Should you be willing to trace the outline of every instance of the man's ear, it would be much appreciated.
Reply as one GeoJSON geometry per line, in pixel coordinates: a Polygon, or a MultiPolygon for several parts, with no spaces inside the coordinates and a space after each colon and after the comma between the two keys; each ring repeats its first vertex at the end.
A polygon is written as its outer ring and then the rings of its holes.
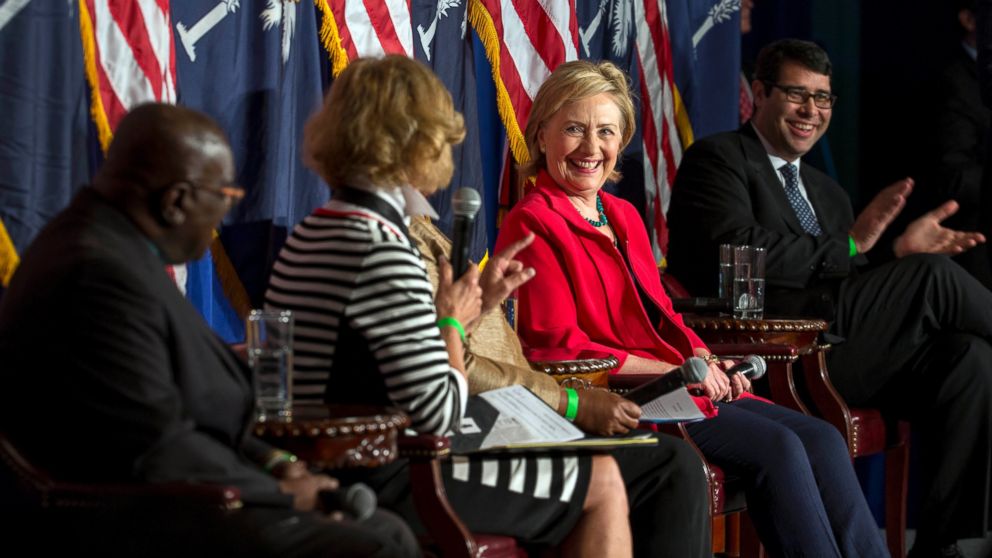
{"type": "Polygon", "coordinates": [[[162,191],[158,198],[155,214],[162,225],[166,227],[175,227],[183,224],[186,217],[186,213],[183,204],[187,191],[186,186],[180,183],[172,186],[162,191]]]}
{"type": "Polygon", "coordinates": [[[756,110],[762,104],[768,93],[764,82],[757,80],[753,80],[751,83],[752,95],[753,100],[756,110]]]}

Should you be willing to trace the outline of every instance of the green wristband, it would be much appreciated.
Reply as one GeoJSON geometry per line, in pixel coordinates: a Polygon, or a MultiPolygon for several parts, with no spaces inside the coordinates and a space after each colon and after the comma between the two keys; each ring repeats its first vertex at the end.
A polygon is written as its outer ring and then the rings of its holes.
{"type": "Polygon", "coordinates": [[[290,463],[294,463],[298,461],[298,457],[289,452],[281,450],[275,450],[271,455],[263,467],[267,472],[271,472],[279,465],[285,462],[290,463]]]}
{"type": "Polygon", "coordinates": [[[441,330],[445,327],[452,327],[457,330],[463,342],[466,340],[466,333],[464,328],[460,322],[456,318],[449,316],[438,319],[437,325],[441,330]]]}
{"type": "Polygon", "coordinates": [[[567,402],[566,411],[564,417],[570,421],[574,421],[576,417],[579,403],[579,398],[576,390],[572,388],[566,388],[565,390],[567,397],[567,402]]]}
{"type": "Polygon", "coordinates": [[[852,236],[849,235],[849,257],[854,258],[858,253],[856,244],[852,236]]]}

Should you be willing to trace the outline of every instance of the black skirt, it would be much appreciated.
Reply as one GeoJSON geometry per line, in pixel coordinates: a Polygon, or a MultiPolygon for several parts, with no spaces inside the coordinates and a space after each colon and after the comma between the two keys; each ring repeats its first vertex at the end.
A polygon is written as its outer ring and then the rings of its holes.
{"type": "MultiPolygon", "coordinates": [[[[455,456],[442,461],[442,475],[449,503],[469,530],[474,533],[511,536],[523,545],[552,546],[559,545],[571,531],[580,517],[590,481],[591,459],[589,455],[537,453],[522,454],[502,454],[455,456]]],[[[425,532],[413,506],[406,460],[399,460],[390,465],[367,471],[348,471],[331,473],[345,483],[364,482],[376,491],[380,506],[394,511],[406,519],[415,532],[425,532]]]]}

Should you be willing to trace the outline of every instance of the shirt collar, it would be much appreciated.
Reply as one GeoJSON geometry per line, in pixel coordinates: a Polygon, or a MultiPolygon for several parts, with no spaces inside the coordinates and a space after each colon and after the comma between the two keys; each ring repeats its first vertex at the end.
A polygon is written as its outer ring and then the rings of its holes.
{"type": "Polygon", "coordinates": [[[977,61],[977,48],[973,47],[967,43],[962,41],[961,45],[973,61],[977,61]]]}
{"type": "Polygon", "coordinates": [[[793,161],[788,161],[782,158],[772,154],[772,148],[770,144],[763,136],[757,128],[751,123],[752,127],[763,146],[770,161],[774,169],[777,171],[785,164],[791,164],[795,166],[797,174],[798,174],[801,164],[801,158],[797,158],[793,161]]]}
{"type": "Polygon", "coordinates": [[[439,216],[423,195],[418,190],[407,184],[387,186],[373,185],[370,180],[359,178],[348,180],[348,186],[374,194],[389,204],[404,218],[404,223],[409,226],[411,217],[427,216],[438,220],[439,216]]]}

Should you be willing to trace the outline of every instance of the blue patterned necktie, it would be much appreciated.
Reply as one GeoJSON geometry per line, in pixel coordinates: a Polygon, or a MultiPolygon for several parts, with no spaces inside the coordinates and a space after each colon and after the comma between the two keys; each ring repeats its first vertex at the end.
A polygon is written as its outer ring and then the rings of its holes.
{"type": "Polygon", "coordinates": [[[788,200],[801,224],[804,231],[813,236],[819,236],[823,233],[820,225],[809,204],[802,195],[799,189],[797,170],[796,166],[790,163],[787,163],[779,168],[785,179],[785,190],[788,200]]]}

